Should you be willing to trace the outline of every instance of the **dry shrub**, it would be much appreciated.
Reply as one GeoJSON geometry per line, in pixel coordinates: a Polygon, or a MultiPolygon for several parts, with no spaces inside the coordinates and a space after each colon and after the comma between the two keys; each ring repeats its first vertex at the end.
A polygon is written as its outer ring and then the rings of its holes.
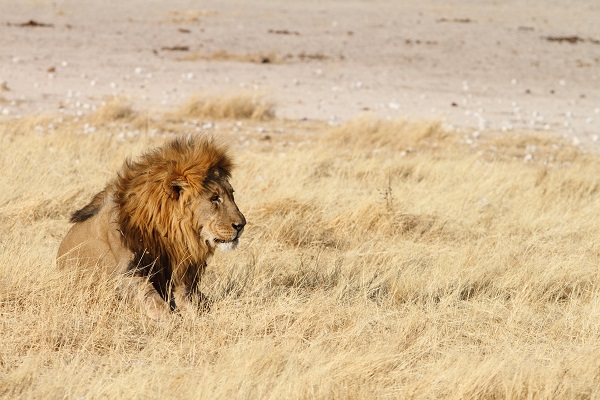
{"type": "Polygon", "coordinates": [[[256,95],[244,94],[242,95],[226,95],[215,97],[202,97],[198,96],[193,98],[187,103],[175,112],[174,116],[180,118],[199,118],[222,119],[242,119],[263,120],[272,119],[274,116],[274,108],[273,104],[256,95]]]}
{"type": "Polygon", "coordinates": [[[126,99],[119,97],[115,97],[106,101],[99,107],[97,111],[88,117],[93,124],[98,125],[119,122],[129,122],[136,118],[138,114],[132,107],[130,103],[126,99]]]}
{"type": "Polygon", "coordinates": [[[272,52],[244,53],[234,53],[224,50],[219,50],[208,53],[200,52],[191,52],[177,58],[179,61],[198,61],[237,62],[261,64],[279,64],[290,63],[296,61],[305,62],[330,60],[332,57],[319,53],[311,53],[301,52],[296,54],[288,53],[283,55],[272,52]]]}
{"type": "Polygon", "coordinates": [[[250,54],[252,53],[241,54],[233,53],[223,50],[219,50],[211,53],[201,53],[195,52],[179,57],[179,60],[184,61],[196,61],[200,60],[213,61],[219,61],[242,62],[262,64],[278,64],[284,62],[284,59],[273,52],[250,54]]]}

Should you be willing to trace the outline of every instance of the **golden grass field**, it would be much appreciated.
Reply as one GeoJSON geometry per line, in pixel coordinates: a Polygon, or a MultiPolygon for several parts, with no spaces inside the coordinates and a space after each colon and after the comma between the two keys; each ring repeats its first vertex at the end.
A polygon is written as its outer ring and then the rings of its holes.
{"type": "Polygon", "coordinates": [[[470,132],[453,131],[431,121],[385,121],[363,116],[335,128],[319,122],[274,119],[272,106],[257,98],[233,96],[228,100],[199,98],[167,114],[132,109],[125,100],[116,100],[85,117],[32,116],[0,123],[0,398],[103,398],[316,399],[426,398],[430,399],[529,398],[598,398],[600,394],[600,226],[597,216],[600,211],[600,155],[583,153],[553,136],[499,133],[473,137],[470,132]],[[238,165],[232,180],[237,202],[249,222],[237,252],[215,254],[201,288],[214,299],[213,310],[194,319],[180,317],[161,324],[150,321],[116,296],[116,278],[92,275],[78,283],[74,271],[58,271],[54,262],[58,244],[69,228],[68,214],[82,206],[113,177],[126,157],[137,155],[177,134],[219,135],[230,143],[238,165]]]}

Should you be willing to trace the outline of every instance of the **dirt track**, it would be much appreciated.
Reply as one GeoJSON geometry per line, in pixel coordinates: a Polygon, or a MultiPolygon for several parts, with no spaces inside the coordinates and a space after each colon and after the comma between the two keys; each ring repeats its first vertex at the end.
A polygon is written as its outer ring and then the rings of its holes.
{"type": "Polygon", "coordinates": [[[432,0],[406,5],[392,0],[369,2],[312,1],[293,4],[287,1],[233,2],[203,1],[201,10],[195,1],[126,1],[92,2],[30,0],[0,4],[0,118],[7,118],[34,113],[85,113],[110,95],[127,96],[136,106],[158,111],[182,103],[193,94],[235,92],[245,89],[264,93],[277,104],[278,117],[342,121],[367,111],[390,118],[439,118],[453,125],[471,127],[482,132],[489,130],[532,130],[558,133],[589,148],[600,148],[600,25],[600,4],[593,0],[583,0],[567,5],[558,1],[532,1],[526,7],[515,1],[496,5],[460,1],[446,7],[432,0]]]}

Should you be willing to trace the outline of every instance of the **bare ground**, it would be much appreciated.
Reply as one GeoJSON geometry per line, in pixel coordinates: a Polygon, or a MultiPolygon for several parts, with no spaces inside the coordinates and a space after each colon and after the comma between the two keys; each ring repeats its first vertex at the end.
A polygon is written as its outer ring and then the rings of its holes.
{"type": "Polygon", "coordinates": [[[147,109],[163,109],[177,105],[198,93],[230,92],[245,88],[267,94],[278,106],[278,116],[293,119],[309,118],[339,123],[367,111],[382,117],[438,118],[453,125],[484,131],[524,130],[556,133],[588,148],[596,148],[600,123],[600,29],[597,23],[600,5],[591,0],[568,3],[553,1],[486,3],[462,1],[443,5],[435,1],[412,3],[389,1],[362,2],[310,1],[296,4],[280,0],[254,2],[182,1],[124,1],[95,2],[29,0],[20,2],[3,2],[0,6],[0,81],[4,82],[0,110],[4,118],[38,112],[84,113],[110,95],[124,96],[147,109]]]}

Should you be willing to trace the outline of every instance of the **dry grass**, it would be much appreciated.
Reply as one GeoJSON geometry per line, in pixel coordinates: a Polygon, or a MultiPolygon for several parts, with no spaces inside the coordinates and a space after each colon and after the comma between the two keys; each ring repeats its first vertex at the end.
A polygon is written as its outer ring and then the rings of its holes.
{"type": "Polygon", "coordinates": [[[99,124],[117,122],[127,122],[132,120],[137,116],[137,112],[133,110],[132,106],[126,99],[119,97],[115,97],[109,99],[101,104],[97,111],[88,118],[92,123],[99,124]]]}
{"type": "Polygon", "coordinates": [[[180,57],[179,60],[184,61],[196,61],[200,60],[209,61],[244,62],[262,64],[279,64],[285,62],[284,58],[279,56],[273,52],[258,53],[254,54],[250,53],[242,53],[244,54],[233,53],[223,50],[218,50],[209,53],[197,52],[193,52],[180,57]]]}
{"type": "MultiPolygon", "coordinates": [[[[115,297],[115,278],[93,276],[78,283],[74,273],[56,271],[54,260],[57,245],[68,228],[67,213],[83,204],[112,176],[125,157],[164,142],[165,137],[144,135],[120,141],[106,128],[85,136],[78,134],[82,122],[66,121],[51,134],[22,130],[33,123],[22,121],[1,124],[0,261],[0,397],[9,398],[341,398],[597,398],[600,394],[600,248],[595,239],[600,236],[599,156],[581,154],[567,145],[532,136],[478,138],[474,145],[432,123],[384,122],[362,117],[336,129],[312,124],[307,132],[273,134],[268,141],[248,133],[241,147],[235,134],[229,131],[239,166],[234,175],[237,202],[249,221],[238,252],[215,255],[202,287],[215,301],[214,310],[193,320],[183,319],[156,326],[115,297]]],[[[274,120],[263,124],[271,129],[302,130],[302,124],[274,120]]]]}
{"type": "Polygon", "coordinates": [[[227,62],[236,62],[262,64],[283,64],[297,62],[325,61],[333,58],[321,53],[310,53],[302,52],[294,54],[293,53],[281,54],[271,51],[267,51],[255,53],[234,53],[224,50],[219,50],[211,52],[191,52],[177,58],[180,61],[204,61],[227,62]]]}
{"type": "Polygon", "coordinates": [[[250,94],[235,94],[231,95],[223,95],[211,97],[203,96],[196,96],[174,113],[173,117],[178,119],[185,118],[235,119],[267,120],[274,118],[274,105],[266,100],[261,96],[250,94]]]}

